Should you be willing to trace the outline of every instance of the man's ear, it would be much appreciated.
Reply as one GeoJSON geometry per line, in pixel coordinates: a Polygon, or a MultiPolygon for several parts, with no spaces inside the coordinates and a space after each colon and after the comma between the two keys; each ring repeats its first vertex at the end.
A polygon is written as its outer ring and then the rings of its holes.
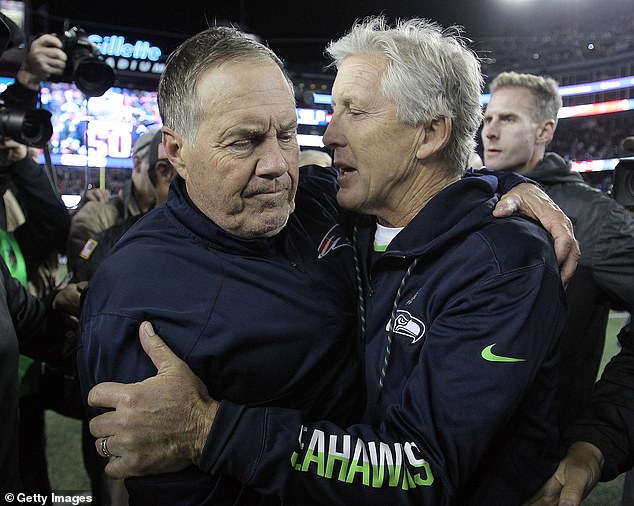
{"type": "Polygon", "coordinates": [[[445,117],[434,118],[429,124],[421,126],[422,131],[419,139],[416,154],[417,159],[422,160],[437,156],[445,148],[449,141],[452,130],[452,122],[451,118],[445,117]]]}
{"type": "Polygon", "coordinates": [[[553,138],[556,127],[556,123],[554,119],[548,119],[543,122],[538,126],[536,140],[537,144],[548,144],[553,138]]]}
{"type": "Polygon", "coordinates": [[[188,175],[187,167],[186,166],[183,155],[184,146],[184,142],[181,136],[176,133],[170,128],[166,127],[161,127],[162,135],[162,139],[166,154],[170,162],[179,175],[184,179],[187,179],[188,175]]]}

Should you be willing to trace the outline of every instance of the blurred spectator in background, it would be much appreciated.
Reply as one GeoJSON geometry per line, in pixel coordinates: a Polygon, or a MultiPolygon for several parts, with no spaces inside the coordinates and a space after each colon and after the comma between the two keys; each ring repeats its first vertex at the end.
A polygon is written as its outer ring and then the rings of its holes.
{"type": "MultiPolygon", "coordinates": [[[[77,387],[71,390],[77,394],[76,405],[79,409],[72,415],[82,420],[82,448],[85,466],[91,481],[94,503],[121,506],[127,504],[128,496],[122,480],[113,480],[105,475],[104,470],[106,463],[94,450],[94,440],[90,434],[85,413],[81,406],[81,400],[78,381],[76,377],[76,362],[75,357],[69,366],[72,375],[77,382],[77,387]]],[[[166,201],[169,187],[176,172],[168,160],[162,144],[162,131],[156,130],[145,134],[140,138],[135,146],[135,167],[142,168],[137,174],[142,174],[143,182],[147,176],[152,193],[146,196],[158,206],[166,201]]],[[[119,221],[104,230],[95,233],[89,237],[77,256],[68,262],[73,265],[73,282],[89,281],[110,250],[121,237],[144,213],[129,213],[126,217],[119,215],[119,221]]],[[[94,207],[114,209],[101,201],[103,205],[94,207]]],[[[63,372],[68,376],[69,369],[63,372]]]]}
{"type": "Polygon", "coordinates": [[[105,203],[99,199],[85,203],[73,216],[67,246],[67,253],[69,264],[69,268],[72,272],[76,267],[76,259],[82,255],[88,254],[92,243],[90,241],[92,237],[116,224],[123,222],[131,216],[140,216],[155,206],[155,191],[148,176],[149,156],[150,143],[155,132],[147,132],[137,139],[133,149],[133,158],[134,166],[131,179],[126,182],[121,192],[105,203]]]}
{"type": "Polygon", "coordinates": [[[299,167],[310,165],[315,165],[319,166],[326,167],[332,166],[332,158],[327,152],[315,149],[305,149],[300,151],[299,160],[299,167]]]}
{"type": "Polygon", "coordinates": [[[569,318],[561,340],[561,371],[559,401],[560,423],[563,428],[572,421],[583,403],[589,400],[601,360],[609,311],[613,307],[631,311],[634,306],[634,219],[624,208],[608,196],[586,184],[578,173],[571,172],[569,165],[557,154],[545,151],[557,127],[557,115],[562,103],[557,84],[554,80],[533,74],[501,73],[490,85],[492,96],[485,113],[482,137],[486,169],[497,171],[515,171],[532,178],[544,186],[548,194],[572,220],[581,249],[580,262],[567,290],[569,318]]]}
{"type": "MultiPolygon", "coordinates": [[[[73,281],[89,281],[103,259],[116,242],[144,213],[130,214],[110,227],[91,236],[82,247],[79,255],[70,262],[73,266],[73,281]]],[[[152,192],[152,200],[156,206],[166,202],[169,186],[175,173],[173,168],[168,160],[162,145],[162,133],[159,129],[144,135],[149,135],[139,142],[144,147],[136,150],[139,154],[137,162],[144,167],[152,192]]]]}
{"type": "MultiPolygon", "coordinates": [[[[492,96],[486,109],[482,134],[486,167],[490,170],[511,170],[527,175],[543,185],[549,195],[572,220],[581,250],[581,259],[567,290],[569,318],[561,340],[561,371],[559,399],[560,425],[564,430],[579,417],[580,408],[590,400],[601,359],[610,308],[616,308],[632,312],[634,308],[634,218],[626,209],[608,196],[586,184],[578,173],[571,172],[568,164],[557,154],[545,151],[557,127],[557,114],[562,102],[555,80],[534,75],[510,72],[500,74],[490,85],[492,96]]],[[[613,416],[618,426],[620,414],[612,410],[608,417],[613,416]]],[[[580,437],[578,429],[575,437],[580,437]]]]}

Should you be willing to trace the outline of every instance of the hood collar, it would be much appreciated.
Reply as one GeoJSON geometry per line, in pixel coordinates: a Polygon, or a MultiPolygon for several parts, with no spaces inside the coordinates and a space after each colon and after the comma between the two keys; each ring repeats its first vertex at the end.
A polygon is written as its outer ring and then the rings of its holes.
{"type": "Polygon", "coordinates": [[[547,184],[551,184],[571,182],[583,182],[581,175],[571,170],[570,164],[557,154],[552,152],[547,152],[538,166],[532,171],[525,175],[541,183],[547,184]]]}
{"type": "Polygon", "coordinates": [[[497,179],[493,176],[477,176],[464,178],[448,186],[431,199],[427,204],[415,217],[396,237],[391,243],[385,255],[418,256],[431,253],[443,247],[449,242],[460,236],[464,235],[492,220],[492,211],[499,199],[495,193],[497,189],[497,179]]]}

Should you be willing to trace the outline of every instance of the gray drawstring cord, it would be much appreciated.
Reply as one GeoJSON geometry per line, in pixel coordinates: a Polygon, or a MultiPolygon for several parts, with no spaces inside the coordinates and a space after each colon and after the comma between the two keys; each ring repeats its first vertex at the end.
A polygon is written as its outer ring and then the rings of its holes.
{"type": "Polygon", "coordinates": [[[357,300],[361,327],[360,332],[361,342],[365,342],[366,323],[365,308],[365,302],[363,290],[363,283],[358,256],[359,252],[357,245],[357,237],[358,227],[356,223],[353,230],[352,244],[354,255],[354,261],[357,284],[357,300]]]}
{"type": "Polygon", "coordinates": [[[404,286],[411,273],[419,261],[419,257],[416,257],[407,270],[402,279],[395,297],[390,318],[384,362],[379,380],[379,391],[382,389],[387,369],[391,351],[391,346],[393,338],[396,312],[398,304],[401,298],[401,293],[404,286]]]}

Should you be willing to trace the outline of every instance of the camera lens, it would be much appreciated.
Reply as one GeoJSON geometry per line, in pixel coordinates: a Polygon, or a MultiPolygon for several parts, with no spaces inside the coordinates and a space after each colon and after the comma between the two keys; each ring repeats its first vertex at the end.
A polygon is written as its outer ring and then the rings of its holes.
{"type": "Polygon", "coordinates": [[[51,112],[41,109],[36,109],[24,111],[18,110],[6,110],[0,110],[0,135],[6,135],[21,143],[37,147],[44,147],[52,135],[51,112]]]}
{"type": "Polygon", "coordinates": [[[74,74],[74,81],[77,87],[88,97],[94,97],[103,95],[114,83],[114,73],[113,69],[100,59],[92,58],[84,58],[77,63],[74,74]]]}

